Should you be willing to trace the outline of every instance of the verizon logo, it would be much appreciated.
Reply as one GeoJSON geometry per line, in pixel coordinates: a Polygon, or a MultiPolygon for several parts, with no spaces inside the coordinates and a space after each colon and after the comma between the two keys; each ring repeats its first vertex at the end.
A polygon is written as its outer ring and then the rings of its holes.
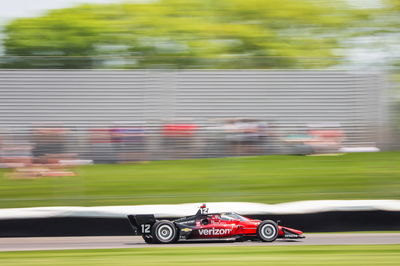
{"type": "Polygon", "coordinates": [[[199,232],[200,235],[224,235],[228,234],[233,230],[231,229],[219,229],[213,228],[211,229],[200,229],[199,232]]]}

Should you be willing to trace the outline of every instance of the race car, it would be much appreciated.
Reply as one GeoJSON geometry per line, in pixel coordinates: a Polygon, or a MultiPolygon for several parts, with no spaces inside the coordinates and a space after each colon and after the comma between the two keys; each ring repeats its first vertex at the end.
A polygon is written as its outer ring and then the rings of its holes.
{"type": "Polygon", "coordinates": [[[271,220],[257,220],[244,217],[234,212],[208,213],[208,208],[203,204],[195,215],[181,218],[172,221],[166,220],[156,220],[154,216],[150,214],[134,215],[128,215],[128,218],[136,233],[142,236],[145,242],[150,244],[165,244],[174,243],[181,240],[222,239],[231,239],[237,241],[245,241],[250,240],[257,241],[270,242],[274,241],[278,238],[294,239],[305,238],[302,231],[282,226],[271,220]]]}

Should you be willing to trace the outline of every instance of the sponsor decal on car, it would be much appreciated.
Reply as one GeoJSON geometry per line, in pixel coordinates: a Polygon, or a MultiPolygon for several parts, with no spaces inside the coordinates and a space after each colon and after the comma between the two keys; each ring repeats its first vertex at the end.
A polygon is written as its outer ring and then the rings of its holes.
{"type": "Polygon", "coordinates": [[[228,234],[233,230],[231,229],[223,229],[225,228],[220,229],[214,228],[210,228],[212,229],[200,229],[199,232],[200,235],[224,235],[228,234]]]}
{"type": "Polygon", "coordinates": [[[195,223],[195,220],[188,220],[186,221],[181,221],[178,223],[183,224],[188,224],[195,223]]]}

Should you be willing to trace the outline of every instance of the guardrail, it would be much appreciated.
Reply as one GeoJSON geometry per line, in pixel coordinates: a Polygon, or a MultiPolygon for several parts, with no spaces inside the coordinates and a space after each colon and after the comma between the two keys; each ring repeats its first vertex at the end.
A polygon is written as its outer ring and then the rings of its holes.
{"type": "MultiPolygon", "coordinates": [[[[47,207],[0,209],[0,237],[33,236],[62,236],[85,235],[127,235],[134,234],[126,218],[128,214],[153,214],[160,219],[170,219],[194,214],[201,203],[190,203],[188,204],[166,205],[111,206],[91,207],[47,207]]],[[[400,230],[400,200],[326,200],[322,201],[305,201],[275,204],[268,204],[237,202],[206,203],[210,212],[216,212],[233,211],[252,218],[280,220],[283,225],[296,228],[308,232],[347,231],[378,230],[400,230]]]]}

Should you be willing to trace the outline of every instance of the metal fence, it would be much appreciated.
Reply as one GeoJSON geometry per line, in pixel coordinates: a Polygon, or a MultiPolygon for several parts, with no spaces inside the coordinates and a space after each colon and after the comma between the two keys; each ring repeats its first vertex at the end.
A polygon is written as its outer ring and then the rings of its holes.
{"type": "Polygon", "coordinates": [[[296,70],[290,71],[250,70],[193,70],[175,71],[149,70],[143,71],[125,70],[1,70],[0,75],[0,129],[3,157],[8,157],[7,153],[44,155],[52,149],[57,153],[70,153],[77,157],[109,161],[118,157],[122,160],[146,160],[188,157],[208,157],[234,155],[309,152],[294,139],[303,138],[307,132],[326,132],[340,135],[340,145],[344,147],[368,147],[377,146],[384,149],[391,145],[387,93],[384,75],[380,73],[357,73],[349,71],[296,70]],[[51,141],[43,141],[47,136],[51,141]]]}

